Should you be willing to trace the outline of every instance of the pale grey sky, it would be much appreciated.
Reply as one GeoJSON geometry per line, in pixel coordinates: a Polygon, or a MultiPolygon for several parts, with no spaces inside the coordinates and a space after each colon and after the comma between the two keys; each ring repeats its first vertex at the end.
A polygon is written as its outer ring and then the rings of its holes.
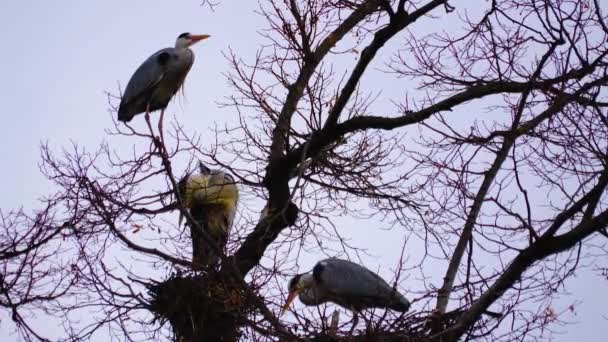
{"type": "MultiPolygon", "coordinates": [[[[4,134],[0,135],[0,144],[4,149],[0,178],[3,182],[3,194],[0,198],[0,207],[4,210],[20,207],[36,208],[36,199],[53,190],[38,170],[40,142],[47,141],[58,150],[73,141],[93,150],[105,137],[104,129],[111,125],[105,91],[117,92],[119,82],[124,86],[137,66],[152,53],[163,47],[172,46],[177,35],[182,32],[209,33],[212,38],[193,47],[197,58],[186,82],[186,100],[169,105],[171,109],[187,127],[199,127],[202,131],[214,124],[237,119],[236,114],[229,109],[219,109],[215,103],[231,92],[222,74],[230,69],[222,54],[230,46],[244,58],[251,60],[261,41],[257,32],[264,24],[254,12],[258,1],[223,0],[213,13],[199,6],[200,1],[121,1],[115,0],[93,1],[0,1],[0,40],[3,46],[0,58],[3,74],[0,91],[5,119],[4,134]]],[[[579,300],[575,315],[567,317],[580,323],[561,329],[566,333],[555,337],[555,341],[598,340],[598,332],[606,332],[606,281],[587,271],[582,271],[566,284],[572,295],[559,303],[565,305],[579,300]]],[[[388,276],[398,260],[401,244],[387,244],[396,234],[379,229],[369,238],[370,222],[340,218],[336,223],[352,228],[353,243],[368,247],[375,258],[369,258],[368,267],[388,276]]],[[[10,342],[9,325],[5,315],[0,315],[0,339],[10,342]]],[[[311,267],[315,259],[301,262],[303,268],[311,267]]],[[[436,277],[440,278],[444,270],[440,269],[436,277]]],[[[96,340],[105,341],[101,334],[96,340]]]]}

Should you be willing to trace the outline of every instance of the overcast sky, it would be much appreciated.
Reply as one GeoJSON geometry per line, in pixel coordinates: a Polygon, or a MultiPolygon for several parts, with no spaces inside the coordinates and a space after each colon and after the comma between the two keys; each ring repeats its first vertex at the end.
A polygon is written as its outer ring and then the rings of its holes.
{"type": "MultiPolygon", "coordinates": [[[[20,207],[36,208],[38,198],[51,191],[50,184],[38,171],[40,143],[47,141],[58,150],[72,141],[93,149],[105,138],[104,128],[111,127],[105,91],[117,92],[119,82],[124,86],[137,66],[152,53],[163,47],[172,46],[178,33],[186,32],[211,34],[212,38],[194,47],[196,59],[187,81],[186,98],[181,105],[173,105],[173,110],[183,124],[205,129],[217,122],[236,120],[236,114],[229,109],[218,109],[216,103],[230,92],[222,73],[228,71],[228,64],[221,53],[230,47],[246,59],[253,56],[261,41],[257,32],[264,24],[254,12],[257,1],[224,0],[214,13],[199,6],[200,1],[121,1],[115,0],[93,1],[6,1],[0,2],[0,28],[2,79],[0,87],[4,119],[4,134],[0,135],[0,146],[4,147],[0,177],[3,181],[3,195],[0,200],[2,210],[20,207]]],[[[555,341],[598,340],[598,331],[606,332],[606,282],[587,272],[580,272],[566,284],[573,296],[562,300],[561,305],[582,301],[575,314],[567,317],[580,323],[563,329],[568,331],[564,335],[555,337],[555,341]]],[[[340,220],[353,227],[353,242],[369,247],[376,257],[369,259],[368,267],[388,275],[391,270],[383,262],[384,257],[393,268],[398,258],[401,245],[387,246],[387,233],[380,230],[370,238],[364,227],[357,227],[357,221],[340,220]]],[[[9,325],[5,315],[0,315],[0,339],[10,342],[9,325]]],[[[314,259],[301,263],[306,267],[312,266],[314,259]]],[[[105,341],[101,334],[96,340],[105,341]]]]}

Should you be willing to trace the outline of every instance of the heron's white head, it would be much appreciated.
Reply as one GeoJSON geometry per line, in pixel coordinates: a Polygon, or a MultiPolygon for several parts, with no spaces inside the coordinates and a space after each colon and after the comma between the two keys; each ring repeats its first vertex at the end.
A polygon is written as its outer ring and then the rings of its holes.
{"type": "Polygon", "coordinates": [[[299,274],[293,277],[290,281],[288,286],[289,290],[288,297],[284,306],[283,307],[280,315],[283,315],[284,313],[289,307],[297,295],[302,291],[313,286],[315,281],[313,274],[309,273],[299,274]]]}
{"type": "Polygon", "coordinates": [[[196,43],[202,40],[206,39],[210,37],[210,35],[202,34],[204,35],[194,35],[186,32],[179,35],[176,41],[175,46],[177,48],[187,48],[196,43]]]}

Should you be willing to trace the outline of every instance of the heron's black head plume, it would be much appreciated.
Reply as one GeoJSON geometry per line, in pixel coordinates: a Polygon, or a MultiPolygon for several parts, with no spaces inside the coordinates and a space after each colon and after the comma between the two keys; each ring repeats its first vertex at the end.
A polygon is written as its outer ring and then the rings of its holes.
{"type": "Polygon", "coordinates": [[[295,290],[296,287],[299,282],[300,278],[301,278],[302,274],[299,274],[295,276],[290,280],[288,287],[289,292],[290,291],[295,290]]]}
{"type": "Polygon", "coordinates": [[[203,162],[199,161],[199,170],[201,174],[206,175],[210,174],[211,173],[211,169],[210,169],[203,164],[203,162]]]}
{"type": "Polygon", "coordinates": [[[189,35],[190,37],[190,33],[188,32],[186,32],[181,34],[177,37],[180,38],[187,38],[189,35]]]}
{"type": "Polygon", "coordinates": [[[232,175],[228,173],[224,173],[224,182],[227,184],[235,184],[235,180],[233,176],[232,175]]]}

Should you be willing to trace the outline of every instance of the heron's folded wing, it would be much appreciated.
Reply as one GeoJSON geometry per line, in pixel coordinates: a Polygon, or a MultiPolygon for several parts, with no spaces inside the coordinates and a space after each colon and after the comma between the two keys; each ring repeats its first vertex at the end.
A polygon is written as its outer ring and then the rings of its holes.
{"type": "Polygon", "coordinates": [[[324,270],[320,272],[321,282],[332,292],[343,295],[355,296],[391,298],[394,293],[393,288],[384,280],[379,275],[360,265],[346,260],[332,258],[321,261],[318,265],[324,265],[324,270]]]}
{"type": "Polygon", "coordinates": [[[146,96],[163,78],[165,74],[165,70],[164,66],[170,57],[173,49],[171,48],[166,48],[157,52],[148,58],[135,72],[128,83],[121,100],[121,106],[129,103],[142,96],[146,96]]]}

